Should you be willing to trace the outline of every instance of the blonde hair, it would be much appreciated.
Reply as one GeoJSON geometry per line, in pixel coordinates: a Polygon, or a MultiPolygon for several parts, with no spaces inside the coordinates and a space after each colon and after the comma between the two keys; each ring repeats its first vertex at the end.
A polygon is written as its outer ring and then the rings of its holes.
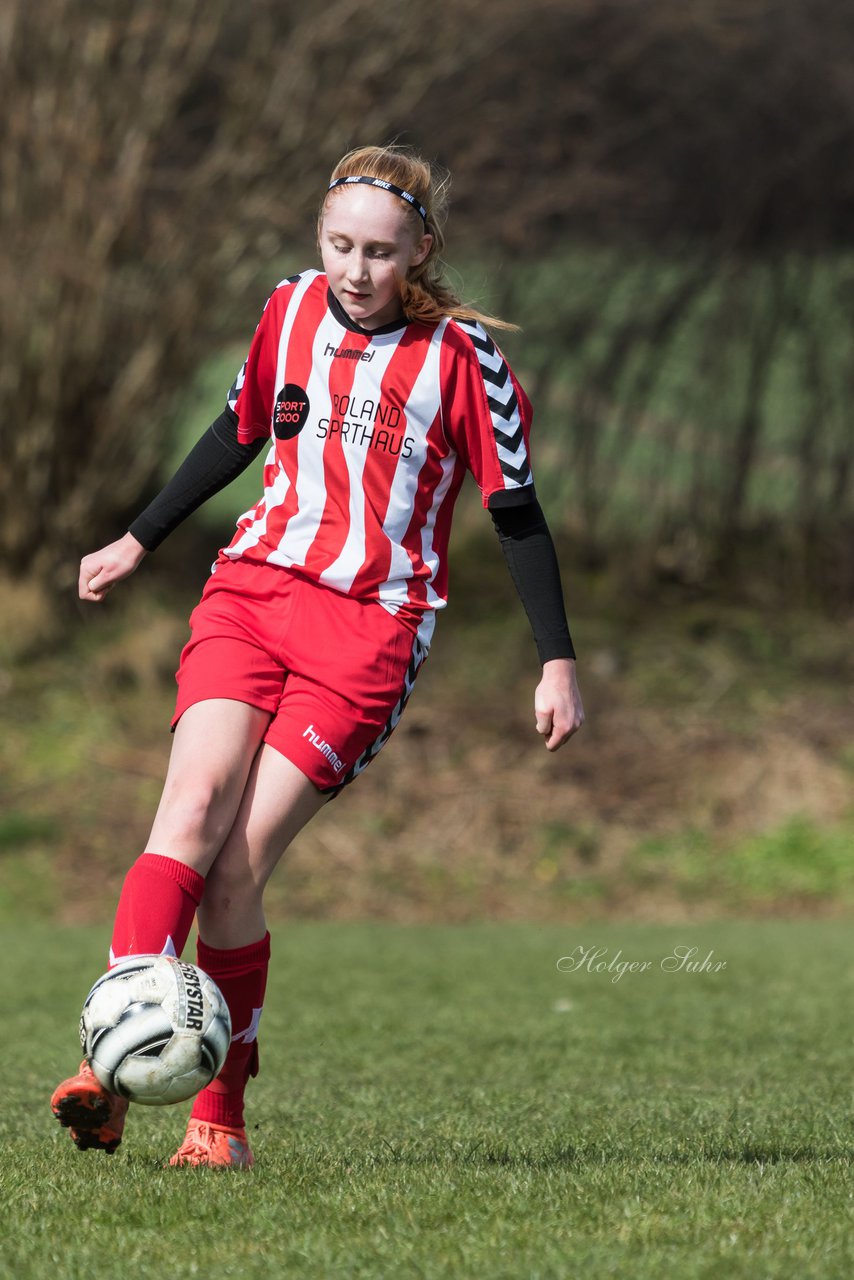
{"type": "MultiPolygon", "coordinates": [[[[401,304],[408,321],[436,323],[447,317],[472,321],[494,328],[514,330],[518,327],[462,302],[444,279],[444,264],[440,258],[445,245],[444,228],[448,213],[449,174],[408,147],[390,145],[361,147],[348,152],[334,168],[330,180],[360,176],[378,179],[408,191],[426,211],[426,230],[432,237],[432,243],[425,259],[410,270],[406,279],[400,281],[401,304]]],[[[419,241],[425,229],[418,209],[402,202],[401,206],[410,220],[419,241]]],[[[325,196],[318,218],[318,233],[327,203],[342,188],[336,188],[325,196]]]]}

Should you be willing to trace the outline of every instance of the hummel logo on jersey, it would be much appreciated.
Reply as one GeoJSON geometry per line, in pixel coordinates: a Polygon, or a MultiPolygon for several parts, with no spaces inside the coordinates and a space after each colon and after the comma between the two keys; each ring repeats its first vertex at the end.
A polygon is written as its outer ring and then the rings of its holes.
{"type": "Polygon", "coordinates": [[[340,347],[336,349],[332,344],[327,344],[324,350],[324,355],[334,358],[338,358],[370,362],[374,356],[374,351],[362,350],[350,348],[340,347]]]}
{"type": "Polygon", "coordinates": [[[303,734],[303,738],[308,738],[314,747],[320,751],[328,760],[337,774],[344,768],[344,762],[334,751],[330,745],[321,739],[314,729],[313,725],[309,724],[303,734]]]}

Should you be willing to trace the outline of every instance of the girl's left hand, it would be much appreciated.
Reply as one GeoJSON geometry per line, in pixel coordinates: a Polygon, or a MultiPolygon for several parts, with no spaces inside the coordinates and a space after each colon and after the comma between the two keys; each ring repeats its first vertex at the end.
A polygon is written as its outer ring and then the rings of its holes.
{"type": "Polygon", "coordinates": [[[576,664],[574,659],[557,659],[544,663],[542,678],[535,692],[534,702],[537,732],[544,736],[546,748],[554,752],[569,739],[582,725],[585,719],[581,698],[576,679],[576,664]]]}

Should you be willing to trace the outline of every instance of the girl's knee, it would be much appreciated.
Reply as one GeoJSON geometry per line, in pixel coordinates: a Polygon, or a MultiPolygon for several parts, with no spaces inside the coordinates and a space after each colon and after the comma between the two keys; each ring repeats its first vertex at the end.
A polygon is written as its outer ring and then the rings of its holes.
{"type": "Polygon", "coordinates": [[[233,821],[235,806],[215,780],[200,778],[168,789],[164,795],[157,818],[174,831],[178,839],[193,842],[203,846],[215,847],[222,844],[233,821]]]}

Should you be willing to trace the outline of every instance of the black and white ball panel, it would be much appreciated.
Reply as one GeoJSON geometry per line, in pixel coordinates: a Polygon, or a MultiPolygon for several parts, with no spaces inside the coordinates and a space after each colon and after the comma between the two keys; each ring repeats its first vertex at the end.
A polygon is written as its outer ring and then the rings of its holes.
{"type": "Polygon", "coordinates": [[[231,1028],[227,1004],[213,980],[197,967],[170,956],[136,956],[125,959],[96,981],[86,1000],[81,1017],[81,1039],[88,1062],[106,1089],[130,1100],[152,1106],[188,1099],[212,1080],[221,1069],[230,1044],[231,1028]]]}

